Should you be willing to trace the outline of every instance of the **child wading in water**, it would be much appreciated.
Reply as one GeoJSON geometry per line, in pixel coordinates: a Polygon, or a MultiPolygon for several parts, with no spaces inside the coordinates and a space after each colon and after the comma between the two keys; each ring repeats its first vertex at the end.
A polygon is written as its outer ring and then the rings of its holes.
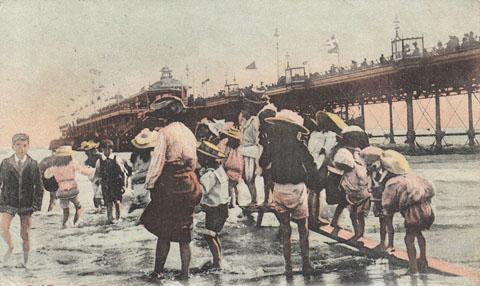
{"type": "Polygon", "coordinates": [[[75,178],[76,173],[79,172],[90,177],[94,177],[95,169],[82,166],[75,160],[73,160],[72,156],[74,152],[71,146],[61,146],[55,150],[53,166],[46,169],[44,175],[46,179],[54,177],[58,184],[58,189],[56,192],[56,196],[60,201],[60,205],[63,210],[63,216],[62,225],[65,229],[69,216],[69,203],[72,202],[76,210],[74,217],[74,225],[78,222],[83,210],[78,197],[79,191],[75,178]]]}
{"type": "Polygon", "coordinates": [[[13,246],[9,229],[12,219],[18,214],[20,217],[20,234],[23,241],[24,262],[24,266],[27,266],[30,248],[30,232],[33,212],[40,211],[43,197],[43,188],[40,171],[37,162],[28,155],[29,145],[29,135],[22,133],[14,135],[12,139],[12,149],[16,152],[12,156],[3,160],[0,166],[0,228],[2,236],[6,243],[8,248],[3,260],[6,261],[9,259],[13,251],[13,246]]]}
{"type": "MultiPolygon", "coordinates": [[[[427,272],[428,266],[426,251],[426,241],[422,233],[422,231],[430,228],[434,220],[434,214],[431,204],[431,200],[434,195],[434,190],[432,184],[426,180],[410,172],[410,168],[408,163],[404,156],[397,152],[392,150],[386,150],[381,158],[382,166],[387,172],[396,175],[385,182],[385,189],[382,196],[383,213],[388,216],[393,216],[395,212],[400,212],[404,218],[404,222],[406,231],[405,240],[409,261],[409,273],[414,274],[419,272],[427,272]],[[416,256],[415,240],[416,238],[419,247],[420,255],[418,260],[416,256]]],[[[387,229],[392,228],[390,231],[394,232],[392,224],[387,224],[387,229]]]]}
{"type": "Polygon", "coordinates": [[[198,231],[203,234],[208,244],[213,257],[213,268],[221,268],[223,253],[220,241],[218,236],[224,225],[228,216],[228,210],[230,198],[229,193],[229,179],[224,169],[218,160],[226,157],[216,146],[209,142],[204,141],[198,146],[197,153],[199,162],[202,167],[199,171],[200,179],[203,195],[202,199],[200,203],[206,214],[205,223],[205,228],[198,231]]]}
{"type": "Polygon", "coordinates": [[[223,167],[228,177],[228,188],[230,193],[231,199],[231,205],[233,206],[237,204],[237,199],[236,188],[238,184],[242,177],[243,170],[244,164],[243,158],[241,154],[239,149],[240,143],[240,131],[234,128],[230,128],[228,131],[220,133],[223,138],[217,146],[222,153],[225,154],[226,159],[223,162],[223,167]]]}
{"type": "Polygon", "coordinates": [[[353,229],[354,229],[354,236],[349,240],[357,241],[363,238],[365,226],[365,218],[368,213],[370,205],[370,198],[371,180],[367,173],[367,170],[364,162],[359,156],[353,155],[350,151],[345,148],[341,148],[337,152],[334,158],[334,164],[336,168],[340,169],[343,174],[338,187],[345,192],[345,198],[347,202],[353,229]]]}
{"type": "Polygon", "coordinates": [[[107,207],[107,223],[113,223],[113,205],[115,205],[116,220],[119,220],[121,213],[120,206],[123,194],[123,188],[125,184],[125,172],[123,169],[124,164],[123,161],[112,153],[113,147],[113,142],[108,139],[101,141],[100,147],[103,152],[102,158],[97,161],[96,168],[96,175],[100,180],[104,201],[107,207]]]}

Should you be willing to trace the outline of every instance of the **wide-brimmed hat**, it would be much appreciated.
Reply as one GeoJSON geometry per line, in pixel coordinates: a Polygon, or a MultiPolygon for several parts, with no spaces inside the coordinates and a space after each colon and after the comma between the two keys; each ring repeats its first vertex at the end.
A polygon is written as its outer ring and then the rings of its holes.
{"type": "Polygon", "coordinates": [[[160,98],[155,101],[152,105],[152,109],[151,113],[160,113],[164,111],[168,111],[169,115],[174,115],[182,113],[186,108],[186,107],[182,100],[179,98],[175,96],[171,96],[167,95],[160,98]],[[174,106],[177,108],[172,108],[172,106],[174,106]]]}
{"type": "Polygon", "coordinates": [[[330,165],[327,167],[329,171],[340,175],[343,175],[344,171],[341,166],[346,166],[352,169],[355,165],[355,160],[353,155],[348,149],[344,148],[339,148],[341,149],[338,149],[334,156],[333,161],[333,165],[330,165]]]}
{"type": "Polygon", "coordinates": [[[349,125],[344,128],[342,128],[342,130],[341,134],[344,134],[354,132],[361,132],[365,133],[365,132],[361,127],[354,125],[349,125]]]}
{"type": "Polygon", "coordinates": [[[225,158],[225,154],[219,150],[219,148],[214,144],[210,142],[207,141],[197,142],[197,151],[207,156],[217,159],[225,158]]]}
{"type": "Polygon", "coordinates": [[[90,150],[95,149],[99,147],[99,143],[92,141],[94,140],[89,140],[84,147],[83,150],[87,151],[90,150]]]}
{"type": "Polygon", "coordinates": [[[394,174],[401,175],[409,173],[411,169],[407,160],[402,154],[396,151],[392,150],[386,150],[383,154],[380,159],[383,167],[389,172],[394,174]]]}
{"type": "Polygon", "coordinates": [[[80,145],[79,150],[85,150],[85,149],[88,145],[88,141],[82,141],[80,145]]]}
{"type": "Polygon", "coordinates": [[[231,128],[230,128],[226,131],[220,131],[220,133],[222,133],[231,138],[235,139],[240,140],[241,136],[240,131],[237,129],[233,127],[231,128]]]}
{"type": "Polygon", "coordinates": [[[55,150],[55,156],[71,156],[76,153],[75,152],[72,148],[72,146],[68,145],[63,145],[65,146],[61,146],[56,149],[55,150]]]}
{"type": "Polygon", "coordinates": [[[132,145],[137,148],[139,149],[154,148],[155,146],[158,135],[158,131],[150,131],[147,127],[140,132],[140,133],[136,135],[134,139],[131,140],[132,145]]]}
{"type": "MultiPolygon", "coordinates": [[[[316,115],[317,120],[318,119],[319,115],[323,115],[327,118],[337,127],[341,130],[349,126],[339,117],[339,116],[333,113],[324,111],[318,111],[316,115]]],[[[317,122],[317,126],[319,123],[320,122],[317,122]]]]}
{"type": "Polygon", "coordinates": [[[360,151],[360,156],[365,162],[368,165],[376,161],[378,161],[383,154],[384,152],[384,150],[378,147],[372,146],[368,146],[360,151]]]}
{"type": "Polygon", "coordinates": [[[309,134],[309,130],[305,127],[303,126],[304,122],[304,119],[297,113],[293,111],[284,109],[279,112],[277,112],[275,117],[267,118],[265,120],[266,122],[277,125],[281,125],[285,126],[289,128],[292,128],[303,134],[309,134]]]}

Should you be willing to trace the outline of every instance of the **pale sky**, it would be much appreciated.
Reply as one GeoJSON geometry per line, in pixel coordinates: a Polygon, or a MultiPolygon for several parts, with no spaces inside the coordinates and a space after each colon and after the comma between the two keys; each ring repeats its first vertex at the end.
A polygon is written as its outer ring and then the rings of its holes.
{"type": "Polygon", "coordinates": [[[438,40],[447,41],[450,34],[460,36],[469,31],[480,34],[480,0],[450,1],[207,1],[15,1],[3,0],[0,4],[0,146],[9,147],[12,134],[18,132],[30,133],[33,146],[47,146],[50,140],[59,136],[57,118],[65,110],[73,97],[81,106],[90,101],[89,93],[92,87],[90,69],[94,68],[102,72],[95,80],[105,86],[103,93],[107,97],[119,92],[125,96],[131,95],[160,79],[160,69],[167,64],[172,69],[175,78],[186,80],[186,65],[190,68],[190,84],[201,94],[200,82],[208,76],[211,81],[208,87],[209,94],[222,88],[226,77],[231,81],[234,74],[241,86],[262,81],[269,83],[275,80],[276,71],[274,31],[278,28],[280,36],[280,66],[285,66],[285,54],[289,53],[292,66],[308,60],[310,72],[323,71],[338,59],[328,53],[324,43],[333,33],[338,40],[343,64],[347,65],[352,58],[360,62],[365,56],[368,60],[378,58],[381,53],[390,55],[390,41],[394,36],[394,20],[397,15],[403,36],[424,35],[426,48],[434,46],[438,40]],[[258,70],[249,71],[244,68],[255,59],[258,70]]]}

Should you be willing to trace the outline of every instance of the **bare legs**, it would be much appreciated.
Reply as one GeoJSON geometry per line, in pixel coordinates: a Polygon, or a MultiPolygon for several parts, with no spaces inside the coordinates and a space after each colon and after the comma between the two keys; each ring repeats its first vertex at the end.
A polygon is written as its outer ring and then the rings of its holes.
{"type": "Polygon", "coordinates": [[[409,259],[409,273],[414,274],[419,272],[423,272],[427,271],[428,265],[426,254],[426,242],[424,237],[420,230],[407,228],[405,238],[405,242],[409,259]],[[418,246],[419,244],[420,255],[418,259],[416,257],[415,238],[417,238],[418,246]]]}
{"type": "Polygon", "coordinates": [[[24,216],[20,216],[21,224],[21,230],[20,232],[23,243],[24,263],[25,267],[28,263],[28,260],[30,248],[30,233],[32,218],[31,220],[31,215],[22,215],[24,216]]]}
{"type": "Polygon", "coordinates": [[[13,251],[14,246],[11,240],[11,237],[9,229],[13,216],[7,213],[1,213],[0,216],[0,226],[2,237],[6,243],[8,248],[7,251],[4,256],[4,261],[8,261],[13,251]]]}
{"type": "Polygon", "coordinates": [[[223,259],[223,253],[220,241],[218,237],[218,235],[214,237],[209,235],[204,236],[206,240],[213,257],[213,267],[216,268],[221,268],[221,264],[223,259]]]}
{"type": "Polygon", "coordinates": [[[63,210],[62,228],[66,228],[66,224],[69,218],[69,208],[67,208],[69,207],[61,209],[63,210]]]}
{"type": "Polygon", "coordinates": [[[120,201],[115,201],[114,204],[115,206],[116,220],[119,220],[120,218],[120,213],[121,211],[120,206],[121,208],[120,203],[120,201]]]}
{"type": "MultiPolygon", "coordinates": [[[[156,274],[160,274],[164,271],[164,267],[170,248],[170,241],[158,239],[157,242],[156,252],[155,265],[154,271],[156,274]]],[[[182,273],[181,271],[182,278],[188,278],[189,274],[189,269],[191,254],[189,242],[180,242],[179,244],[180,248],[180,252],[182,268],[182,273]]]]}
{"type": "MultiPolygon", "coordinates": [[[[291,238],[290,213],[277,213],[277,217],[280,223],[281,241],[282,239],[284,257],[285,263],[285,273],[289,276],[292,272],[291,249],[291,238]]],[[[307,219],[305,218],[299,220],[295,220],[297,224],[299,233],[302,259],[303,269],[304,274],[309,274],[314,270],[310,263],[309,254],[308,227],[307,219]]]]}

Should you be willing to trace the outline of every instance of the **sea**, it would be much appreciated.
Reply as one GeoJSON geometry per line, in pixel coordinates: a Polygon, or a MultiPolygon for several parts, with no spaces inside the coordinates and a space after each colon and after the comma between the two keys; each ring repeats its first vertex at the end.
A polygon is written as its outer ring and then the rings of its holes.
{"type": "MultiPolygon", "coordinates": [[[[107,225],[105,212],[95,213],[93,206],[91,184],[85,176],[77,175],[80,191],[80,201],[86,210],[77,227],[71,224],[64,230],[61,226],[62,212],[57,203],[53,211],[47,212],[49,194],[45,193],[42,211],[34,214],[31,234],[32,246],[30,263],[26,269],[22,265],[22,248],[18,216],[14,220],[10,229],[15,248],[10,262],[0,264],[0,285],[207,285],[296,285],[476,285],[465,278],[432,273],[413,276],[406,274],[406,265],[399,265],[384,258],[375,259],[366,257],[353,248],[344,245],[316,233],[310,232],[310,248],[311,260],[315,267],[315,275],[308,277],[302,276],[298,233],[293,223],[293,246],[294,276],[287,278],[283,273],[284,268],[281,246],[278,235],[278,223],[273,214],[266,214],[262,227],[257,228],[252,220],[242,216],[239,208],[231,209],[229,218],[220,235],[224,252],[224,270],[206,272],[202,267],[211,257],[207,244],[195,230],[192,244],[192,275],[188,281],[177,280],[180,267],[179,249],[177,244],[173,242],[166,265],[167,274],[164,280],[152,282],[147,277],[149,272],[153,270],[156,238],[136,223],[143,210],[126,213],[133,194],[128,190],[124,195],[122,219],[117,224],[107,225]]],[[[480,221],[479,217],[480,201],[480,154],[463,155],[441,155],[408,157],[414,172],[432,181],[435,187],[434,207],[436,219],[431,229],[425,232],[428,256],[435,257],[480,272],[480,221]]],[[[404,249],[404,230],[402,217],[398,214],[394,218],[396,247],[404,249]]],[[[367,219],[366,236],[378,240],[378,221],[371,212],[367,219]]],[[[29,152],[34,159],[40,160],[51,153],[45,149],[34,149],[29,152]]],[[[351,228],[346,210],[340,222],[343,227],[351,228]]],[[[324,206],[323,212],[326,217],[333,215],[334,206],[324,206]]],[[[205,214],[199,212],[195,217],[195,225],[203,223],[205,214]]],[[[0,159],[10,156],[13,150],[0,150],[0,159]]],[[[74,158],[80,161],[86,160],[83,153],[77,153],[74,158]]],[[[6,246],[2,239],[0,243],[0,252],[5,253],[6,246]]],[[[261,195],[261,179],[257,179],[257,184],[261,195]]],[[[128,159],[129,153],[119,153],[123,158],[128,159]]]]}

